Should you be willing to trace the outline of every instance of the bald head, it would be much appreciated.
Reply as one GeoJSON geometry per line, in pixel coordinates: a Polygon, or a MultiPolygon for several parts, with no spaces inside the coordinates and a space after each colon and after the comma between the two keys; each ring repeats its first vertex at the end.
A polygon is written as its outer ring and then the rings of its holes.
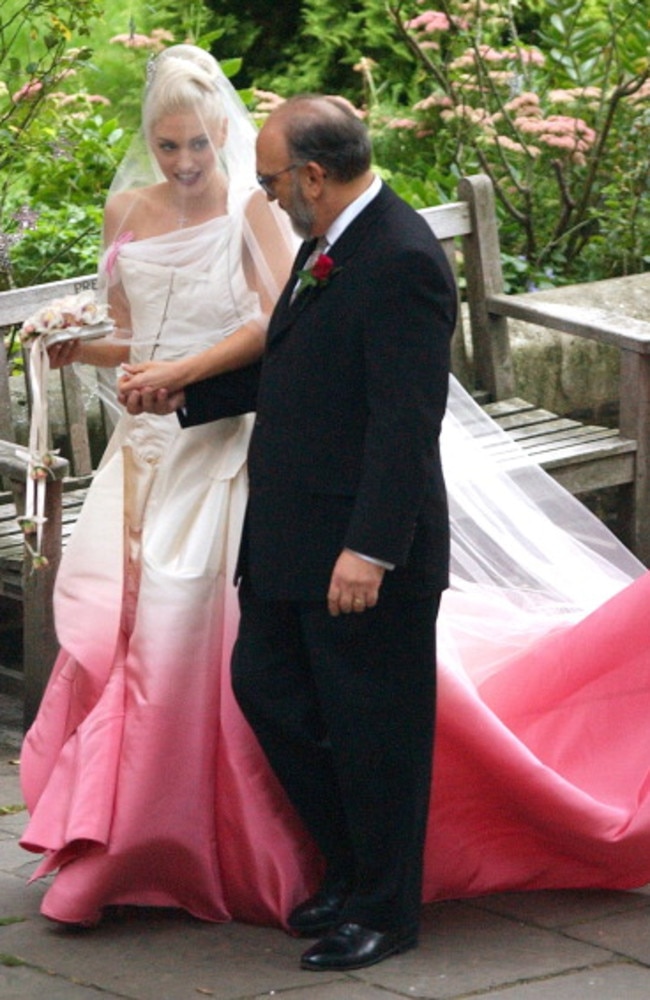
{"type": "Polygon", "coordinates": [[[318,163],[334,181],[346,184],[366,174],[370,166],[372,151],[368,131],[349,104],[341,98],[317,95],[300,95],[287,100],[271,113],[264,128],[281,129],[291,161],[299,163],[318,163]]]}

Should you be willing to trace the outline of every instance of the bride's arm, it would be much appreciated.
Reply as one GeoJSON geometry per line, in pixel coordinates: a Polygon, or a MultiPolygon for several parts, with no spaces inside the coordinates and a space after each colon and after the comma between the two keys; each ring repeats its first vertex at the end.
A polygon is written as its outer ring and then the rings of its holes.
{"type": "Polygon", "coordinates": [[[261,313],[218,343],[198,354],[172,361],[148,362],[137,365],[122,364],[125,375],[119,382],[119,393],[127,394],[133,391],[158,391],[163,389],[170,393],[176,392],[184,386],[252,364],[259,359],[263,352],[269,318],[276,301],[289,276],[296,246],[294,238],[284,217],[274,214],[263,191],[258,191],[249,198],[244,215],[244,241],[242,253],[244,270],[249,287],[257,293],[261,309],[261,313]]]}
{"type": "Polygon", "coordinates": [[[57,369],[72,363],[81,363],[101,367],[117,367],[127,360],[129,355],[128,345],[120,344],[107,338],[98,338],[97,340],[89,341],[72,340],[59,343],[48,348],[51,369],[57,369]]]}
{"type": "MultiPolygon", "coordinates": [[[[77,340],[63,341],[48,348],[50,367],[56,369],[75,362],[100,367],[117,367],[128,360],[131,323],[130,310],[127,298],[121,283],[117,283],[109,287],[108,294],[109,314],[114,324],[114,332],[111,337],[87,341],[77,340]]],[[[127,214],[124,207],[127,203],[124,197],[119,195],[107,203],[104,215],[104,244],[109,247],[119,234],[119,226],[123,225],[127,214]]]]}
{"type": "Polygon", "coordinates": [[[257,292],[263,311],[270,314],[290,276],[299,241],[293,232],[287,216],[259,189],[249,198],[244,215],[244,232],[243,263],[248,285],[257,292]]]}

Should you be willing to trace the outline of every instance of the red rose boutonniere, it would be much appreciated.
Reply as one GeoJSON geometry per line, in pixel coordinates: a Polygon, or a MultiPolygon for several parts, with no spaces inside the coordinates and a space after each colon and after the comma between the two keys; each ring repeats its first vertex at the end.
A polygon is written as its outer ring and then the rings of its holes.
{"type": "Polygon", "coordinates": [[[323,287],[328,284],[333,275],[340,271],[341,267],[336,267],[333,259],[326,254],[321,253],[314,263],[311,268],[299,271],[297,277],[300,281],[299,292],[310,287],[323,287]]]}

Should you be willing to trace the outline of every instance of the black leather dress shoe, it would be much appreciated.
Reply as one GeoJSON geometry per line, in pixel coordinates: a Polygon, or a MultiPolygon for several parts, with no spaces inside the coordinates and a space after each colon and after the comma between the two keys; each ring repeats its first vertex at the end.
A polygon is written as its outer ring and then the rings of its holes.
{"type": "Polygon", "coordinates": [[[293,910],[287,920],[288,927],[295,933],[301,936],[318,936],[335,927],[340,923],[342,910],[349,893],[347,886],[339,884],[329,887],[324,887],[293,910]]]}
{"type": "Polygon", "coordinates": [[[308,949],[301,957],[301,968],[316,971],[343,971],[363,968],[377,963],[392,955],[405,951],[417,945],[417,931],[409,930],[378,932],[354,923],[345,922],[335,928],[308,949]]]}

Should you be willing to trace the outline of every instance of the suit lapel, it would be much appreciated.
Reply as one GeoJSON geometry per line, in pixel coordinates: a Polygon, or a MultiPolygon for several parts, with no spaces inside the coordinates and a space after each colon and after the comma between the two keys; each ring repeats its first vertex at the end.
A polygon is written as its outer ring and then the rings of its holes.
{"type": "MultiPolygon", "coordinates": [[[[346,262],[357,252],[372,227],[377,224],[390,205],[395,196],[384,183],[379,193],[348,226],[327,252],[335,262],[335,267],[344,267],[346,262]]],[[[308,305],[312,304],[326,291],[312,286],[300,292],[291,304],[291,295],[297,276],[316,244],[316,238],[303,243],[296,257],[291,276],[284,289],[275,309],[268,336],[269,340],[275,339],[299,317],[308,305]]]]}
{"type": "Polygon", "coordinates": [[[297,275],[316,245],[318,239],[314,238],[304,242],[299,249],[294,262],[290,276],[276,304],[269,329],[268,337],[271,339],[290,322],[293,310],[291,300],[292,292],[297,280],[297,275]]]}

